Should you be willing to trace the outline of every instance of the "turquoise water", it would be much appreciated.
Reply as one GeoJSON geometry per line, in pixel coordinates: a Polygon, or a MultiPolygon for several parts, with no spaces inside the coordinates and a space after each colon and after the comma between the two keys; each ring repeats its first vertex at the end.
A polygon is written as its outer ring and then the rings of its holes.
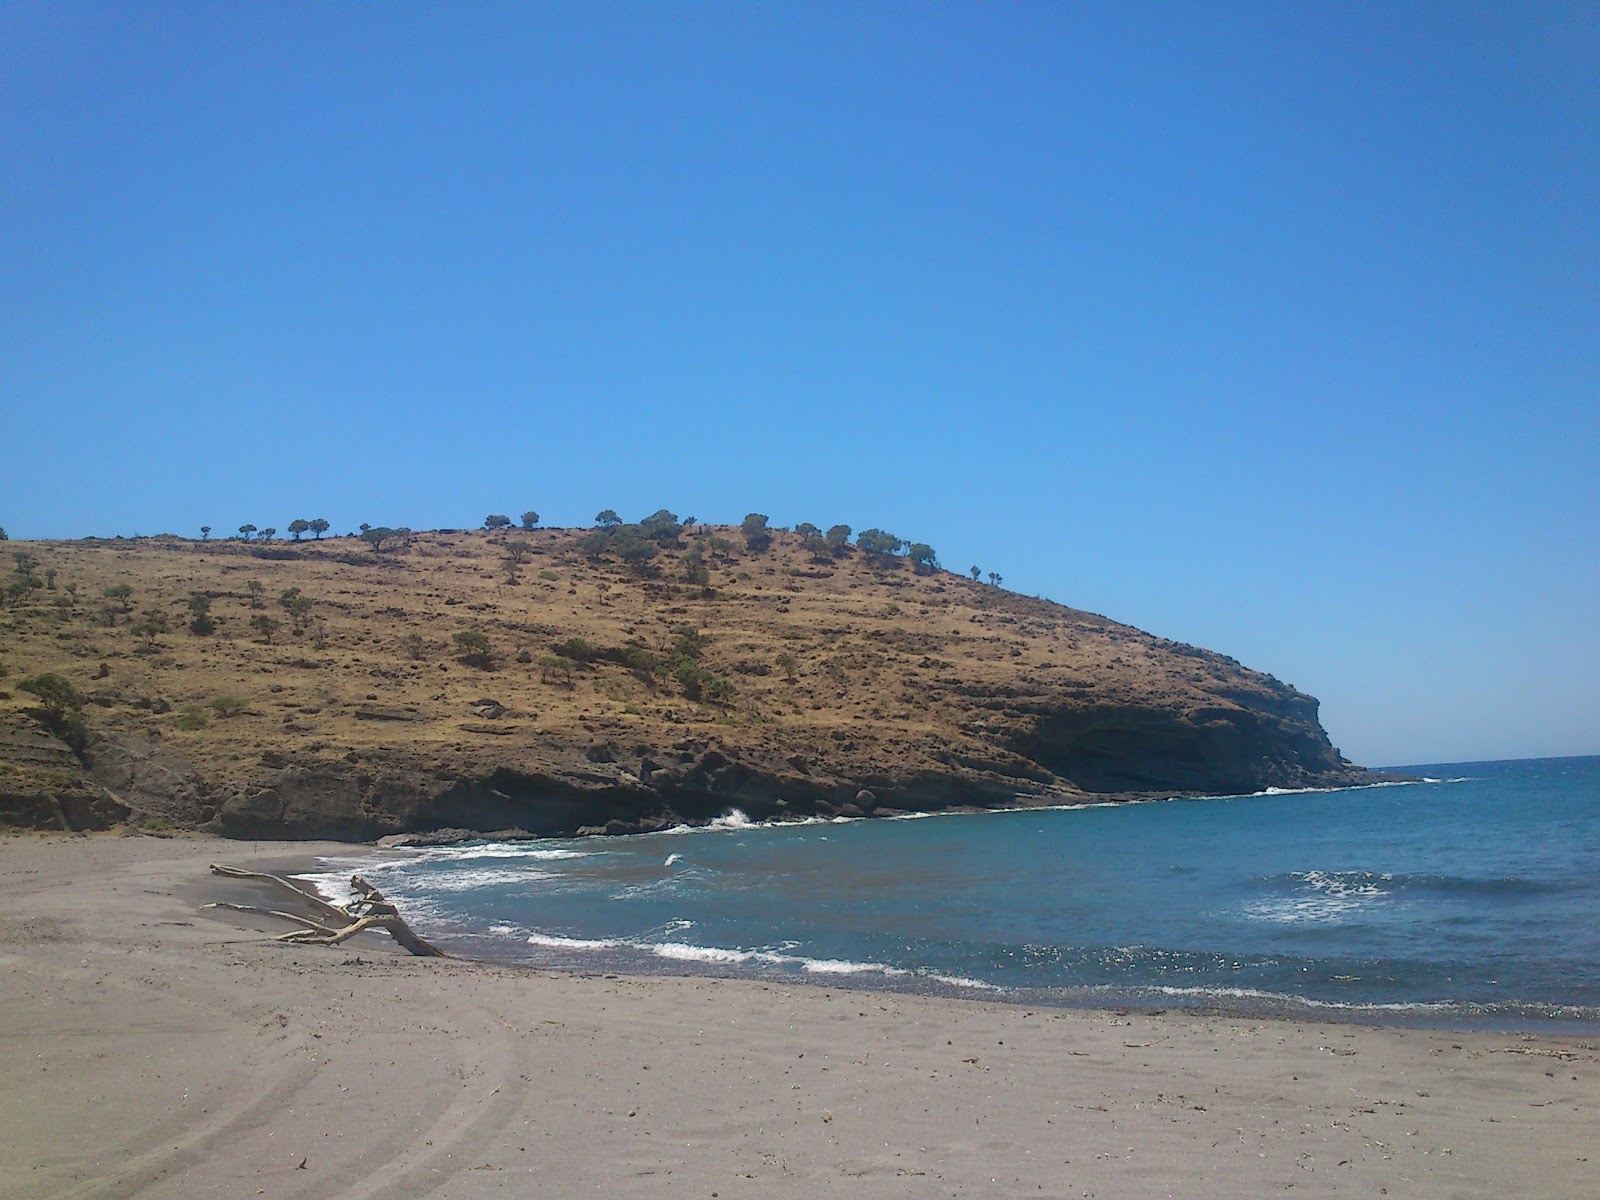
{"type": "Polygon", "coordinates": [[[627,837],[463,846],[328,863],[332,880],[357,867],[401,904],[421,930],[460,951],[582,969],[699,971],[1014,998],[1031,1003],[1199,1006],[1458,1024],[1594,1026],[1600,1010],[1600,758],[1412,766],[1427,783],[1070,809],[756,827],[732,813],[716,827],[627,837]]]}

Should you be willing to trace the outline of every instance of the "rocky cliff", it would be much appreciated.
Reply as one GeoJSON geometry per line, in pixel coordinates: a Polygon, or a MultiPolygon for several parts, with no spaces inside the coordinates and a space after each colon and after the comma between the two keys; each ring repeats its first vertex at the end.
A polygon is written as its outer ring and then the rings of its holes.
{"type": "Polygon", "coordinates": [[[122,820],[211,829],[231,836],[367,838],[439,831],[620,832],[712,818],[736,807],[752,817],[874,814],[1350,784],[1373,778],[1340,757],[1319,724],[1315,699],[1222,655],[1154,637],[1111,620],[885,555],[782,532],[752,545],[730,528],[653,529],[646,549],[586,531],[442,532],[398,537],[378,549],[355,537],[267,546],[164,538],[27,544],[29,574],[50,584],[24,590],[4,616],[11,690],[0,697],[0,819],[17,824],[102,826],[122,820]],[[89,737],[81,754],[41,741],[16,680],[45,670],[64,676],[84,695],[89,737]]]}

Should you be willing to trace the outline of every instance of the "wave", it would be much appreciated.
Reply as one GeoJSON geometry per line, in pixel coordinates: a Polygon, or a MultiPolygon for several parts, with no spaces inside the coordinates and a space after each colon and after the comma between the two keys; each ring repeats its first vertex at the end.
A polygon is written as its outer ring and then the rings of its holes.
{"type": "Polygon", "coordinates": [[[1270,886],[1306,889],[1337,898],[1371,898],[1406,892],[1433,892],[1500,896],[1541,895],[1571,890],[1573,885],[1560,882],[1531,879],[1520,876],[1464,876],[1434,873],[1396,873],[1361,870],[1341,871],[1310,870],[1269,876],[1260,881],[1270,886]]]}
{"type": "MultiPolygon", "coordinates": [[[[807,974],[829,976],[875,975],[886,978],[919,977],[948,986],[992,992],[1005,992],[1006,988],[978,979],[941,973],[929,968],[908,969],[881,962],[822,958],[765,949],[744,949],[699,945],[678,941],[636,941],[620,939],[582,939],[544,933],[532,933],[525,938],[528,944],[552,949],[589,951],[612,950],[633,950],[665,960],[727,966],[754,965],[798,970],[807,974]]],[[[676,927],[688,927],[691,922],[675,922],[676,927]]]]}

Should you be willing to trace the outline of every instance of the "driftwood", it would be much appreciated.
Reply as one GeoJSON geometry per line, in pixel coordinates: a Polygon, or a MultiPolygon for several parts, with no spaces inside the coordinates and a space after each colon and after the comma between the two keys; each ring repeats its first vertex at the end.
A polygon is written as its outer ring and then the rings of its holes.
{"type": "Polygon", "coordinates": [[[279,910],[222,902],[205,906],[269,916],[303,926],[277,936],[279,941],[323,945],[337,945],[368,929],[384,929],[404,948],[418,956],[444,957],[445,953],[414,933],[390,902],[371,884],[359,876],[352,877],[351,886],[358,896],[346,905],[337,905],[279,875],[213,864],[212,873],[223,877],[263,881],[292,893],[320,916],[319,920],[279,910]]]}

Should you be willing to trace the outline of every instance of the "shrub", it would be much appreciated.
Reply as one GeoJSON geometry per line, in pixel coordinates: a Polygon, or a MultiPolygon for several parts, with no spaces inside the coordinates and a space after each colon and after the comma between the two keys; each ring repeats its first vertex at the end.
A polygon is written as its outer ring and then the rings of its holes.
{"type": "Polygon", "coordinates": [[[683,689],[685,695],[692,700],[708,700],[715,703],[727,703],[737,691],[730,680],[715,674],[688,659],[679,659],[672,675],[683,689]]]}
{"type": "Polygon", "coordinates": [[[586,663],[592,661],[597,653],[597,648],[584,637],[574,636],[552,647],[554,653],[565,659],[577,662],[586,663]]]}

